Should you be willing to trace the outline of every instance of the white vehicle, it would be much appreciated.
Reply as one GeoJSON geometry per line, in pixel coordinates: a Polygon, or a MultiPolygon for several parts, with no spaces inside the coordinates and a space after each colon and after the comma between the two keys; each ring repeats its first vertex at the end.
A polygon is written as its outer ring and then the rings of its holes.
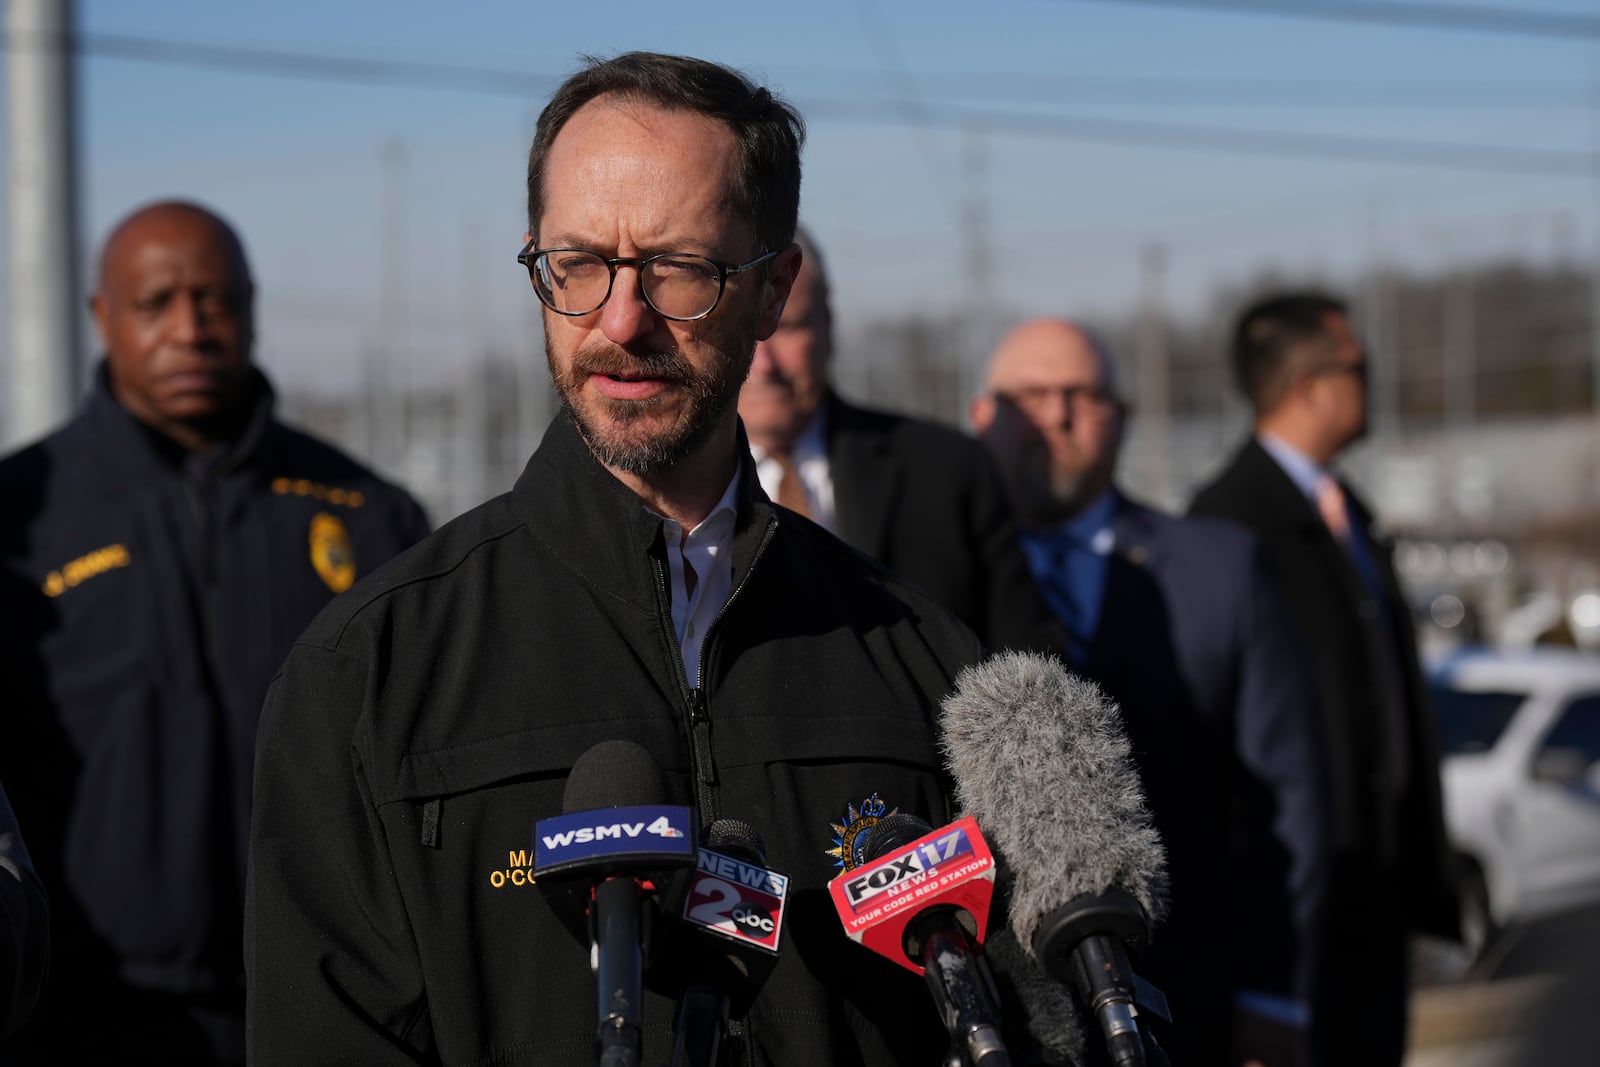
{"type": "Polygon", "coordinates": [[[1600,899],[1600,656],[1567,649],[1537,648],[1511,652],[1479,650],[1458,653],[1438,661],[1429,674],[1440,727],[1443,756],[1442,778],[1448,831],[1463,864],[1462,899],[1465,948],[1475,958],[1498,928],[1600,899]]]}

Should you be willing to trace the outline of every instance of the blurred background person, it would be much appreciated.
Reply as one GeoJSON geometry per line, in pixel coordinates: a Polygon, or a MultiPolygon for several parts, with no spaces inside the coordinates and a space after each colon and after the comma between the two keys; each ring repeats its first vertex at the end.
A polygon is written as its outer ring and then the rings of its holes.
{"type": "Polygon", "coordinates": [[[1111,356],[1094,336],[1071,321],[1046,317],[1021,324],[1003,339],[989,363],[985,392],[971,404],[971,422],[994,453],[1017,506],[1027,561],[1064,627],[1074,670],[1100,683],[1121,707],[1154,820],[1168,851],[1172,913],[1158,929],[1143,973],[1167,993],[1174,1017],[1170,1036],[1162,1036],[1176,1065],[1298,1064],[1307,1062],[1310,976],[1327,884],[1328,782],[1305,661],[1250,535],[1227,523],[1170,517],[1131,500],[1114,485],[1127,408],[1116,391],[1111,356]]]}
{"type": "Polygon", "coordinates": [[[44,889],[35,873],[4,789],[0,785],[0,1042],[27,1019],[43,988],[49,958],[49,913],[44,889]]]}
{"type": "Polygon", "coordinates": [[[1048,611],[1033,585],[1017,545],[1015,524],[992,462],[979,444],[958,431],[929,421],[851,405],[829,383],[833,328],[826,268],[814,243],[802,229],[795,235],[805,257],[776,333],[758,344],[750,373],[740,393],[739,408],[763,488],[774,501],[811,518],[848,543],[910,579],[974,630],[988,648],[1051,650],[1053,640],[1048,611]]]}
{"type": "Polygon", "coordinates": [[[91,309],[105,353],[84,409],[68,426],[0,463],[0,547],[5,573],[3,676],[8,679],[8,732],[0,752],[0,773],[28,830],[37,868],[53,893],[55,965],[40,1012],[8,1049],[15,1063],[237,1063],[243,1061],[242,896],[256,724],[268,681],[313,615],[337,592],[428,532],[416,502],[333,448],[274,419],[274,390],[252,362],[254,286],[241,241],[223,219],[192,203],[162,202],[138,210],[117,225],[104,245],[91,309]]]}
{"type": "Polygon", "coordinates": [[[1311,653],[1322,718],[1322,739],[1334,773],[1335,819],[1324,988],[1317,1007],[1317,1044],[1327,1064],[1384,1067],[1401,1063],[1407,1034],[1408,931],[1456,937],[1456,896],[1442,815],[1436,730],[1420,670],[1412,624],[1392,563],[1392,545],[1376,526],[1369,509],[1329,465],[1367,430],[1368,351],[1354,333],[1345,303],[1324,294],[1272,295],[1248,307],[1238,318],[1231,351],[1236,382],[1254,412],[1254,431],[1219,475],[1197,493],[1191,513],[1235,520],[1254,531],[1311,653]]]}

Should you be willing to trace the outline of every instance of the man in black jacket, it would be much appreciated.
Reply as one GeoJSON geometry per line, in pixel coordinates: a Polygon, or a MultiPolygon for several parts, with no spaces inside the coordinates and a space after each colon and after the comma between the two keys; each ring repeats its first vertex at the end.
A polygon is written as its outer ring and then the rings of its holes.
{"type": "Polygon", "coordinates": [[[1232,344],[1235,377],[1255,413],[1255,432],[1216,479],[1197,494],[1191,513],[1233,519],[1254,530],[1311,653],[1334,789],[1334,827],[1323,989],[1316,1010],[1314,1034],[1325,1064],[1394,1066],[1402,1060],[1406,1033],[1408,930],[1456,936],[1456,907],[1442,815],[1435,730],[1418,664],[1412,623],[1392,565],[1392,546],[1365,505],[1328,465],[1366,430],[1367,352],[1353,331],[1344,303],[1320,294],[1287,294],[1264,299],[1241,314],[1232,344]]]}
{"type": "MultiPolygon", "coordinates": [[[[933,603],[802,517],[770,504],[758,486],[734,406],[756,342],[774,331],[802,257],[792,240],[798,201],[800,120],[787,106],[730,69],[688,58],[633,53],[589,65],[564,83],[540,117],[529,162],[529,242],[522,256],[544,308],[546,354],[564,407],[512,492],[469,512],[333,604],[297,644],[269,696],[261,731],[247,936],[251,1054],[257,1063],[592,1064],[597,1004],[588,948],[528,877],[533,821],[559,813],[570,768],[600,740],[640,743],[664,770],[669,803],[692,804],[703,827],[722,817],[751,823],[764,839],[767,865],[792,878],[780,959],[736,1031],[729,1063],[938,1063],[947,1042],[919,978],[846,939],[825,890],[841,842],[892,807],[940,824],[950,817],[932,719],[957,670],[980,654],[974,635],[933,603]]],[[[661,956],[648,974],[641,1012],[645,1063],[665,1060],[674,1010],[672,986],[708,945],[661,956]]]]}
{"type": "Polygon", "coordinates": [[[738,404],[764,489],[772,499],[808,516],[844,540],[908,578],[973,629],[989,648],[1053,650],[1058,646],[1052,618],[1029,573],[1002,483],[982,445],[958,430],[929,421],[856,406],[843,399],[828,382],[834,344],[828,281],[822,258],[803,229],[796,234],[804,259],[776,332],[759,344],[738,404]]]}
{"type": "Polygon", "coordinates": [[[19,1063],[233,1063],[243,1061],[242,899],[255,729],[268,682],[297,634],[335,593],[428,532],[415,501],[327,445],[276,421],[271,388],[252,362],[253,289],[241,241],[220,218],[190,203],[160,203],[135,212],[107,240],[91,305],[106,353],[83,411],[68,426],[0,463],[0,623],[8,721],[0,769],[53,902],[55,965],[38,1017],[6,1049],[19,1063]]]}

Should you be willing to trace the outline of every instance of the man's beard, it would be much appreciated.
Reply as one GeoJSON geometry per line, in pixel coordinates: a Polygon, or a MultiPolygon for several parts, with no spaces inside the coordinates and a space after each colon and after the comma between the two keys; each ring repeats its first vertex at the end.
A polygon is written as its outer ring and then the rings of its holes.
{"type": "MultiPolygon", "coordinates": [[[[737,398],[750,357],[741,363],[724,348],[713,348],[717,358],[707,370],[697,370],[676,348],[639,355],[602,342],[578,349],[565,373],[559,370],[547,333],[546,352],[554,384],[566,413],[598,460],[610,469],[645,477],[673,467],[695,453],[710,439],[737,398]],[[584,398],[583,386],[591,374],[654,377],[670,383],[663,391],[643,400],[619,400],[602,397],[584,398]],[[651,432],[636,427],[671,400],[682,400],[682,409],[673,425],[651,432]]],[[[734,338],[735,351],[753,353],[754,338],[734,338]]]]}
{"type": "Polygon", "coordinates": [[[1072,467],[1055,460],[1042,442],[1013,463],[1011,470],[1004,472],[1010,485],[1012,502],[1019,518],[1027,526],[1044,527],[1072,518],[1089,502],[1086,498],[1091,471],[1072,467]]]}
{"type": "Polygon", "coordinates": [[[1087,491],[1086,485],[1091,472],[1080,468],[1070,468],[1060,463],[1052,462],[1047,467],[1048,475],[1047,488],[1049,500],[1055,509],[1064,514],[1075,514],[1090,502],[1084,498],[1087,491]]]}

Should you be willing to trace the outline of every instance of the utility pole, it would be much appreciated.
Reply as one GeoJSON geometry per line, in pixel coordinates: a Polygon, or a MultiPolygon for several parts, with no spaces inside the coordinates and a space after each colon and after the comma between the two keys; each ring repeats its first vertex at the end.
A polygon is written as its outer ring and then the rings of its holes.
{"type": "Polygon", "coordinates": [[[1375,199],[1368,207],[1368,260],[1364,331],[1368,343],[1372,406],[1376,435],[1387,442],[1392,442],[1399,437],[1401,426],[1401,390],[1404,366],[1403,355],[1398,349],[1395,315],[1395,295],[1392,288],[1387,253],[1382,236],[1384,232],[1382,202],[1375,199]]]}
{"type": "Polygon", "coordinates": [[[7,410],[0,438],[5,450],[43,435],[69,418],[79,395],[81,383],[81,308],[78,296],[77,130],[73,70],[73,3],[69,0],[7,0],[6,18],[8,106],[11,360],[7,410]]]}
{"type": "Polygon", "coordinates": [[[987,130],[980,124],[970,124],[963,128],[962,166],[964,185],[961,213],[965,252],[966,326],[962,339],[963,351],[958,354],[958,387],[961,394],[953,398],[954,411],[945,413],[960,421],[967,403],[978,391],[982,376],[982,367],[995,338],[993,333],[994,311],[994,293],[987,191],[988,147],[987,130]]]}
{"type": "Polygon", "coordinates": [[[484,259],[481,254],[483,230],[480,220],[474,219],[461,224],[461,302],[462,326],[458,334],[464,351],[456,386],[459,399],[453,410],[456,460],[461,466],[452,479],[453,487],[464,491],[454,503],[458,512],[482,502],[491,496],[491,457],[499,452],[489,438],[493,427],[499,424],[488,338],[485,331],[487,286],[483,274],[484,259]]]}
{"type": "Polygon", "coordinates": [[[1593,489],[1595,497],[1600,497],[1600,45],[1596,45],[1591,78],[1591,119],[1593,143],[1591,161],[1595,189],[1594,243],[1588,263],[1590,297],[1589,301],[1591,362],[1591,418],[1594,424],[1594,444],[1591,455],[1594,466],[1593,489]]]}
{"type": "Polygon", "coordinates": [[[1165,288],[1168,254],[1165,244],[1155,243],[1142,247],[1140,255],[1140,297],[1135,346],[1139,425],[1147,443],[1150,490],[1164,507],[1176,504],[1170,452],[1172,410],[1170,400],[1170,355],[1165,304],[1165,288]]]}
{"type": "Polygon", "coordinates": [[[1477,372],[1475,286],[1471,264],[1464,258],[1452,262],[1444,296],[1443,345],[1445,389],[1444,403],[1447,427],[1452,430],[1469,430],[1476,419],[1476,376],[1477,372]]]}
{"type": "Polygon", "coordinates": [[[1443,422],[1445,429],[1455,431],[1470,430],[1476,415],[1477,334],[1475,301],[1476,288],[1470,256],[1462,252],[1458,235],[1447,226],[1437,226],[1427,231],[1441,249],[1440,300],[1440,364],[1443,422]]]}
{"type": "Polygon", "coordinates": [[[396,475],[409,437],[407,424],[409,379],[408,280],[409,276],[406,187],[409,153],[404,140],[393,138],[383,143],[379,154],[382,168],[379,249],[380,262],[379,342],[372,351],[369,374],[372,459],[376,465],[396,475]]]}

